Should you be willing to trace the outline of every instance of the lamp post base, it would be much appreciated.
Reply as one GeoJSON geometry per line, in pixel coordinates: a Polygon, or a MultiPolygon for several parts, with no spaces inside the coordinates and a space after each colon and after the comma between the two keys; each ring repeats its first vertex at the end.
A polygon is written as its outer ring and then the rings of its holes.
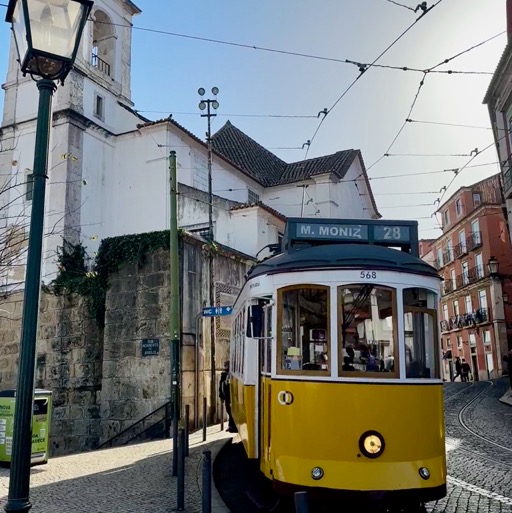
{"type": "Polygon", "coordinates": [[[6,505],[4,510],[8,513],[27,513],[31,509],[32,505],[28,499],[24,500],[10,500],[6,505]]]}

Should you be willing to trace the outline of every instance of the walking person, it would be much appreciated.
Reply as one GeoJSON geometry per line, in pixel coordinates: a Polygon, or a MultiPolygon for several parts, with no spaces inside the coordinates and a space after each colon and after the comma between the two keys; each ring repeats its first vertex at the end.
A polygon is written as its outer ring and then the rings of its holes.
{"type": "MultiPolygon", "coordinates": [[[[457,377],[461,376],[461,365],[460,357],[457,356],[455,362],[455,368],[456,372],[452,380],[453,382],[457,377]]],[[[461,380],[462,382],[462,377],[461,380]]]]}
{"type": "Polygon", "coordinates": [[[226,431],[233,433],[237,433],[238,431],[235,423],[231,413],[230,389],[229,382],[229,361],[224,362],[224,370],[222,371],[219,386],[219,395],[220,399],[224,402],[225,408],[228,415],[228,427],[226,431]]]}
{"type": "Polygon", "coordinates": [[[508,369],[508,373],[510,385],[511,390],[512,388],[512,350],[511,350],[503,357],[503,361],[507,363],[508,369]]]}
{"type": "Polygon", "coordinates": [[[461,379],[463,382],[467,382],[469,381],[470,365],[464,360],[466,359],[462,359],[461,372],[462,372],[461,379]]]}

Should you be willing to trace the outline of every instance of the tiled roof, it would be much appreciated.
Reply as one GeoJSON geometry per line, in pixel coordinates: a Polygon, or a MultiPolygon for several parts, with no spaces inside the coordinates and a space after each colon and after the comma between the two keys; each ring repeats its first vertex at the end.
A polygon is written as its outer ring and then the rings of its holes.
{"type": "Polygon", "coordinates": [[[236,164],[265,187],[297,182],[319,174],[332,173],[342,179],[357,154],[357,150],[349,150],[341,151],[331,155],[314,158],[289,164],[282,160],[248,136],[236,127],[228,120],[225,125],[212,137],[213,146],[217,152],[236,164]]]}
{"type": "Polygon", "coordinates": [[[227,121],[223,127],[212,136],[212,140],[213,148],[219,153],[223,155],[243,169],[258,182],[265,186],[272,185],[276,178],[282,174],[287,164],[271,152],[259,144],[243,132],[227,121]]]}
{"type": "Polygon", "coordinates": [[[342,151],[329,155],[301,161],[293,163],[287,165],[284,172],[279,179],[278,184],[285,184],[303,180],[316,175],[328,173],[332,173],[342,180],[357,155],[357,150],[350,149],[342,151]]]}
{"type": "Polygon", "coordinates": [[[500,85],[500,81],[505,81],[506,77],[503,76],[507,66],[509,65],[512,55],[512,39],[507,44],[504,50],[496,68],[486,92],[485,96],[483,100],[483,104],[486,104],[490,102],[495,92],[496,88],[500,85]]]}
{"type": "Polygon", "coordinates": [[[230,209],[232,211],[245,209],[255,207],[259,207],[275,216],[277,218],[281,220],[286,222],[287,218],[281,213],[269,206],[260,201],[261,202],[249,203],[244,203],[232,206],[230,209]]]}

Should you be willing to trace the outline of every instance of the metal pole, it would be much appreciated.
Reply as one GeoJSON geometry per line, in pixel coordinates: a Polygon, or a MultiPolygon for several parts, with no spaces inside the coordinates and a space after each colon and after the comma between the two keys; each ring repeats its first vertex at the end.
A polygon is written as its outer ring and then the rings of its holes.
{"type": "Polygon", "coordinates": [[[202,482],[202,513],[211,513],[211,501],[212,485],[211,478],[212,480],[211,471],[211,451],[207,450],[203,452],[202,482]]]}
{"type": "Polygon", "coordinates": [[[308,513],[309,511],[307,492],[303,491],[301,492],[295,492],[294,496],[295,508],[295,512],[298,513],[308,513]]]}
{"type": "MultiPolygon", "coordinates": [[[[207,131],[208,145],[208,181],[209,203],[209,238],[210,242],[209,267],[209,294],[210,306],[215,306],[215,282],[214,255],[212,249],[214,242],[213,217],[213,203],[212,180],[212,152],[211,129],[211,105],[212,101],[208,99],[207,105],[208,133],[207,131]]],[[[210,396],[210,403],[213,407],[216,397],[216,369],[215,358],[216,348],[215,317],[210,318],[210,359],[211,373],[210,396]]]]}
{"type": "Polygon", "coordinates": [[[220,430],[223,431],[224,429],[224,401],[221,400],[220,410],[221,420],[221,425],[220,430]]]}
{"type": "Polygon", "coordinates": [[[177,511],[183,511],[185,506],[185,434],[184,429],[180,428],[179,430],[178,457],[178,469],[177,496],[177,511]]]}
{"type": "Polygon", "coordinates": [[[206,441],[207,435],[207,398],[203,396],[203,416],[202,420],[203,424],[203,441],[206,441]]]}
{"type": "Polygon", "coordinates": [[[185,455],[189,457],[189,431],[190,411],[190,406],[187,404],[185,407],[185,428],[184,426],[185,432],[185,443],[186,441],[185,448],[185,455]]]}
{"type": "Polygon", "coordinates": [[[177,452],[178,424],[180,416],[180,381],[179,377],[180,369],[180,307],[179,284],[179,245],[177,215],[177,176],[176,151],[170,151],[169,163],[170,177],[170,323],[171,345],[171,390],[173,433],[173,464],[172,475],[176,477],[177,471],[177,452]]]}
{"type": "Polygon", "coordinates": [[[33,193],[23,305],[21,342],[15,405],[13,443],[8,498],[4,511],[21,513],[28,512],[32,506],[29,500],[31,454],[32,444],[32,427],[35,363],[41,279],[42,246],[44,229],[45,189],[47,176],[52,96],[57,87],[53,81],[44,79],[38,81],[39,99],[33,171],[33,193]]]}

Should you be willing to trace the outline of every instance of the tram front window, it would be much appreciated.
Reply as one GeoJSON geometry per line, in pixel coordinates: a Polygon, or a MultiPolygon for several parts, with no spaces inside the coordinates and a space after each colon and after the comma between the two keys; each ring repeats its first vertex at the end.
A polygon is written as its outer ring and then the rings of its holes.
{"type": "Polygon", "coordinates": [[[279,360],[278,364],[282,371],[316,371],[325,374],[329,372],[329,288],[315,285],[302,285],[291,288],[282,289],[279,293],[279,315],[278,320],[279,346],[279,360]]]}
{"type": "Polygon", "coordinates": [[[438,296],[433,292],[420,288],[408,288],[403,291],[404,315],[406,378],[439,378],[439,365],[437,359],[438,350],[437,346],[438,340],[436,331],[437,321],[436,305],[438,296]]]}
{"type": "Polygon", "coordinates": [[[396,377],[398,373],[398,359],[396,325],[396,293],[394,289],[368,284],[359,285],[343,285],[338,288],[340,307],[340,315],[338,331],[340,336],[339,366],[341,375],[354,377],[361,373],[379,373],[379,377],[396,377]]]}

